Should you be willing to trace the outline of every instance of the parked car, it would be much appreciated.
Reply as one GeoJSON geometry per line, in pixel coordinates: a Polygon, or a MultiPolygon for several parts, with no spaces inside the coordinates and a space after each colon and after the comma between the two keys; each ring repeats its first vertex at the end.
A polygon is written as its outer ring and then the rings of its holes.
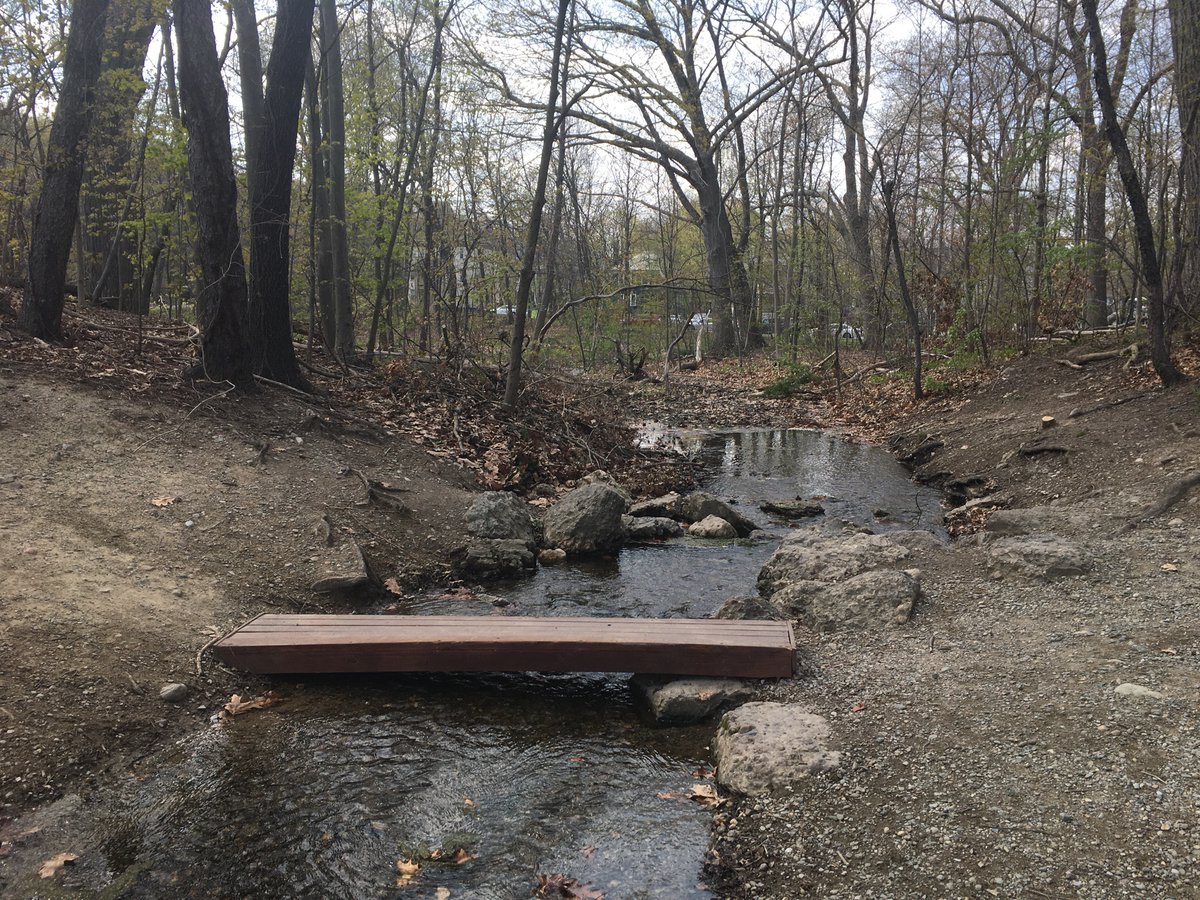
{"type": "Polygon", "coordinates": [[[837,324],[830,324],[829,329],[830,335],[836,337],[840,335],[841,339],[846,340],[863,341],[861,329],[848,323],[841,323],[840,326],[837,324]]]}

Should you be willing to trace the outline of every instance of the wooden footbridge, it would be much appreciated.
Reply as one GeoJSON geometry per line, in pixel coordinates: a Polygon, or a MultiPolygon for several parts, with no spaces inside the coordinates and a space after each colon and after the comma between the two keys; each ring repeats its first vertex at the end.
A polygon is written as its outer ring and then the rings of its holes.
{"type": "Polygon", "coordinates": [[[334,615],[261,615],[215,643],[214,652],[226,664],[252,672],[266,674],[440,672],[618,672],[763,678],[791,676],[794,669],[795,645],[791,626],[787,622],[686,619],[476,616],[334,615]]]}

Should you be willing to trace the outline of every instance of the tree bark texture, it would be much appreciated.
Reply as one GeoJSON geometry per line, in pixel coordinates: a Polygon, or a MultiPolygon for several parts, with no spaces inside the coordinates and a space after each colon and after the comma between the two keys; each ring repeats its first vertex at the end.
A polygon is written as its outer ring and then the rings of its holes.
{"type": "Polygon", "coordinates": [[[1179,111],[1182,144],[1179,177],[1179,219],[1173,289],[1179,306],[1193,314],[1200,313],[1200,0],[1169,0],[1175,56],[1175,90],[1179,111]]]}
{"type": "Polygon", "coordinates": [[[249,333],[256,371],[276,381],[298,387],[307,385],[298,368],[293,346],[290,301],[290,205],[305,66],[309,56],[314,0],[278,0],[274,39],[268,67],[258,167],[251,178],[250,203],[251,252],[250,263],[249,333]]]}
{"type": "Polygon", "coordinates": [[[80,189],[85,165],[85,143],[91,123],[96,86],[100,77],[105,24],[109,0],[76,0],[73,4],[60,93],[49,140],[41,190],[34,210],[26,294],[20,322],[34,337],[54,341],[62,339],[61,324],[66,276],[73,234],[78,218],[80,189]]]}
{"type": "Polygon", "coordinates": [[[519,390],[526,318],[535,265],[535,260],[545,202],[549,172],[555,137],[559,130],[557,121],[560,90],[560,63],[562,56],[566,19],[572,0],[559,0],[556,20],[550,79],[549,99],[546,105],[538,172],[527,231],[515,305],[514,323],[510,346],[510,358],[504,397],[504,404],[511,409],[516,407],[519,390]]]}
{"type": "Polygon", "coordinates": [[[1097,99],[1101,108],[1105,135],[1113,152],[1132,216],[1143,270],[1142,275],[1149,292],[1149,313],[1150,357],[1156,372],[1164,385],[1170,386],[1183,380],[1183,376],[1172,362],[1166,332],[1163,279],[1149,210],[1139,175],[1133,161],[1121,123],[1117,115],[1108,69],[1107,51],[1097,12],[1097,0],[1082,0],[1082,6],[1091,37],[1097,99]]]}
{"type": "Polygon", "coordinates": [[[237,215],[237,192],[232,155],[227,95],[220,71],[209,4],[186,0],[174,0],[179,88],[183,121],[188,134],[188,162],[197,234],[196,252],[201,281],[195,302],[200,335],[203,374],[211,381],[230,381],[237,385],[251,383],[252,375],[244,334],[247,293],[246,273],[237,215]]]}
{"type": "Polygon", "coordinates": [[[254,0],[233,0],[232,6],[238,42],[239,82],[241,92],[248,195],[253,199],[254,191],[254,179],[260,168],[259,156],[265,139],[264,130],[270,124],[265,120],[262,59],[254,0]]]}
{"type": "Polygon", "coordinates": [[[345,189],[345,119],[341,44],[335,0],[320,0],[320,29],[323,54],[322,72],[325,80],[326,127],[325,139],[328,144],[328,185],[330,204],[329,228],[331,237],[333,265],[333,289],[336,324],[334,346],[336,356],[344,363],[350,362],[354,355],[354,323],[350,280],[345,189]]]}

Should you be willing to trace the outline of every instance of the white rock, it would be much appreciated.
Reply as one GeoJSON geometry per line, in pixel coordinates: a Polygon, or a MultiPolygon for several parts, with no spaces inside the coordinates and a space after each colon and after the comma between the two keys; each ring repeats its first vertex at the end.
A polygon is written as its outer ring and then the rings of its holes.
{"type": "Polygon", "coordinates": [[[1162,700],[1166,699],[1166,695],[1142,685],[1131,683],[1124,683],[1119,685],[1114,689],[1114,693],[1119,696],[1126,697],[1158,700],[1162,700]]]}
{"type": "Polygon", "coordinates": [[[721,721],[713,743],[719,783],[731,791],[752,796],[768,794],[790,786],[817,772],[840,766],[840,753],[829,749],[830,727],[823,717],[806,712],[800,705],[771,702],[747,703],[726,714],[721,721]]]}
{"type": "Polygon", "coordinates": [[[688,530],[690,536],[704,538],[715,538],[728,539],[737,537],[737,529],[728,521],[715,515],[709,515],[691,525],[688,530]]]}

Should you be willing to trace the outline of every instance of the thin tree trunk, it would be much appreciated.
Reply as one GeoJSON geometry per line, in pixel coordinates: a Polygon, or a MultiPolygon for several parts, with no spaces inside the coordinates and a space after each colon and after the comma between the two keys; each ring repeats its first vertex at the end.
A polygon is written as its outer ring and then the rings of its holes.
{"type": "Polygon", "coordinates": [[[560,87],[559,75],[567,16],[572,0],[559,0],[555,29],[551,70],[549,75],[550,89],[546,110],[538,172],[527,231],[516,300],[515,318],[510,345],[510,358],[503,404],[511,409],[516,407],[519,391],[526,317],[534,271],[536,253],[546,195],[549,170],[556,133],[560,87]]]}
{"type": "Polygon", "coordinates": [[[26,295],[20,323],[35,337],[55,341],[62,339],[61,322],[67,269],[79,208],[79,197],[85,162],[87,136],[91,123],[94,91],[100,75],[105,20],[109,5],[108,0],[74,0],[62,82],[51,131],[41,190],[34,210],[26,295]]]}
{"type": "Polygon", "coordinates": [[[344,364],[353,361],[355,338],[350,278],[345,187],[345,120],[342,59],[339,25],[335,0],[320,0],[320,27],[326,95],[326,139],[328,143],[329,163],[328,183],[330,196],[330,215],[333,262],[333,284],[335,320],[334,353],[344,364]]]}

